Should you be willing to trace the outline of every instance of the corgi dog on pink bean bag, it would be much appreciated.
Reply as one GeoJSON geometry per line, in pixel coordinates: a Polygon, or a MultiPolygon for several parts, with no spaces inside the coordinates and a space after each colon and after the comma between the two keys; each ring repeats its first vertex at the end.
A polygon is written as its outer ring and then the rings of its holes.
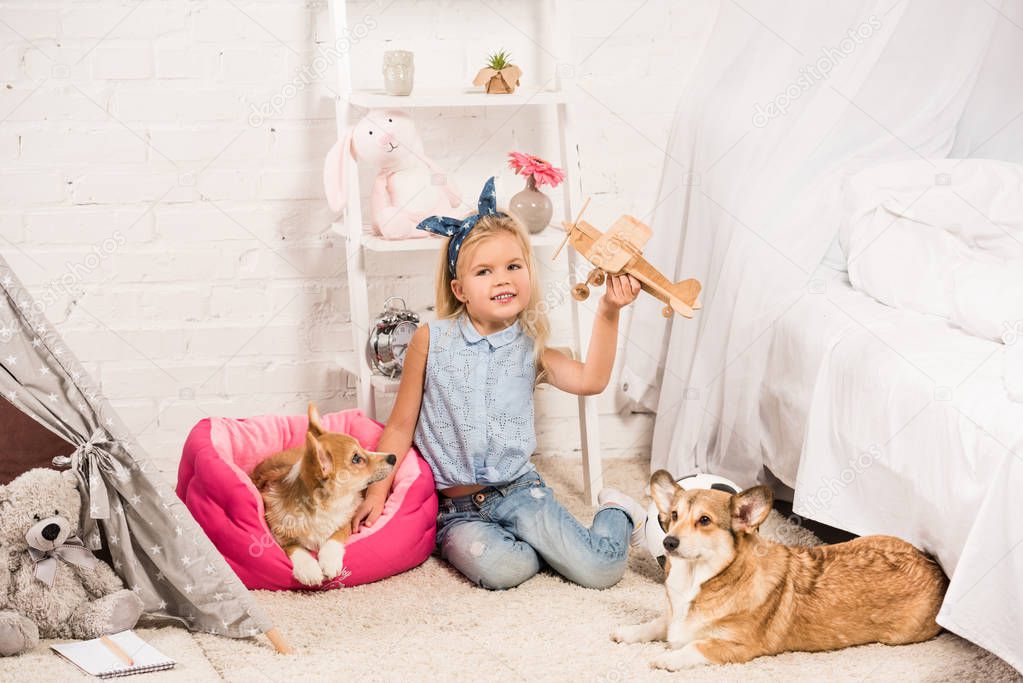
{"type": "Polygon", "coordinates": [[[378,172],[373,183],[371,198],[372,227],[375,233],[387,239],[423,238],[429,233],[415,229],[419,222],[430,216],[447,214],[462,203],[459,194],[442,169],[425,156],[421,139],[411,118],[403,112],[391,110],[372,110],[355,125],[349,128],[343,140],[339,140],[328,153],[324,165],[324,186],[330,208],[339,213],[347,206],[349,181],[347,157],[377,168],[378,172]]]}

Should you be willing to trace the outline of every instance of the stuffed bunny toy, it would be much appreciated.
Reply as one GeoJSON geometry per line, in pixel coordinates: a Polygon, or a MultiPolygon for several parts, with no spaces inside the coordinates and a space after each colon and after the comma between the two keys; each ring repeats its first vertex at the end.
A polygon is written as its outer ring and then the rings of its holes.
{"type": "Polygon", "coordinates": [[[365,162],[379,169],[373,184],[371,205],[372,223],[375,232],[387,239],[425,238],[429,233],[415,229],[419,222],[430,216],[446,214],[462,203],[459,194],[444,172],[423,153],[422,142],[411,118],[402,112],[389,110],[373,110],[348,130],[344,139],[334,144],[326,158],[324,168],[324,184],[330,209],[340,213],[345,207],[348,199],[347,154],[360,163],[365,162]]]}
{"type": "Polygon", "coordinates": [[[33,469],[19,476],[7,486],[0,486],[0,656],[16,655],[36,647],[40,637],[88,639],[133,628],[143,611],[143,603],[135,593],[125,588],[121,580],[108,565],[93,556],[77,536],[81,502],[73,473],[45,469],[33,469]]]}

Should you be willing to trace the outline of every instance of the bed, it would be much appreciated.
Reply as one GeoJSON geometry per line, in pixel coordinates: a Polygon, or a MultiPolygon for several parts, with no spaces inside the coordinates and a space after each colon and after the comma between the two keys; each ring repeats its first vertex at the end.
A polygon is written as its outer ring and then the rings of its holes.
{"type": "Polygon", "coordinates": [[[765,467],[794,491],[793,513],[856,533],[898,535],[936,556],[952,581],[938,620],[942,626],[986,648],[1023,670],[1015,617],[1023,607],[1019,579],[1023,574],[1023,527],[1015,494],[1023,489],[1023,404],[1007,398],[1003,384],[1004,345],[973,336],[936,316],[891,308],[852,287],[846,273],[822,265],[815,274],[814,285],[772,328],[768,363],[759,405],[764,437],[762,448],[765,467]]]}

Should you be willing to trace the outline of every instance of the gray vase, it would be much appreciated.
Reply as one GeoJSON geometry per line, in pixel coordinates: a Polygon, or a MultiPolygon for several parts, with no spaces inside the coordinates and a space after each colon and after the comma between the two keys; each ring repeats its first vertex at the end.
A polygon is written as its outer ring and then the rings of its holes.
{"type": "Polygon", "coordinates": [[[525,225],[531,234],[536,234],[544,230],[550,223],[553,213],[553,205],[551,199],[544,193],[537,189],[533,176],[529,175],[524,189],[513,196],[509,203],[509,211],[525,225]]]}

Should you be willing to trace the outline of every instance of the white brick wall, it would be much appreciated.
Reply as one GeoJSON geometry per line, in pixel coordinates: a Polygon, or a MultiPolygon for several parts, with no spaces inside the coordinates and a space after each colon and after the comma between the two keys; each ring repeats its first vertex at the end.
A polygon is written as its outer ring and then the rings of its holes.
{"type": "MultiPolygon", "coordinates": [[[[203,416],[302,411],[310,397],[329,410],[353,406],[352,353],[342,243],[330,230],[331,216],[322,199],[320,172],[323,155],[334,139],[333,70],[313,75],[315,59],[333,40],[326,3],[318,0],[146,2],[0,1],[0,251],[46,306],[48,314],[163,469],[173,473],[187,429],[203,416]],[[262,122],[249,115],[312,73],[312,80],[262,122]]],[[[626,211],[643,217],[653,206],[673,107],[709,20],[709,1],[678,3],[668,0],[571,0],[575,77],[585,90],[576,117],[583,190],[592,197],[590,219],[607,220],[626,211]]],[[[466,86],[489,51],[506,47],[525,71],[524,84],[540,84],[554,72],[542,1],[504,4],[501,16],[473,0],[350,2],[356,86],[379,87],[381,54],[386,49],[413,49],[418,84],[466,86]]],[[[419,110],[415,114],[429,154],[471,195],[485,176],[496,173],[506,190],[520,186],[505,168],[504,155],[512,148],[557,158],[553,113],[545,109],[419,110]]],[[[370,301],[374,312],[388,294],[401,294],[420,312],[432,303],[433,260],[370,256],[370,301]]],[[[629,414],[614,385],[601,397],[602,439],[608,456],[647,450],[652,417],[629,414]]],[[[538,394],[538,433],[545,453],[578,449],[575,398],[544,387],[538,394]]],[[[555,333],[563,340],[570,331],[567,303],[553,310],[555,333]]],[[[544,288],[563,286],[564,275],[544,264],[544,288]]]]}

